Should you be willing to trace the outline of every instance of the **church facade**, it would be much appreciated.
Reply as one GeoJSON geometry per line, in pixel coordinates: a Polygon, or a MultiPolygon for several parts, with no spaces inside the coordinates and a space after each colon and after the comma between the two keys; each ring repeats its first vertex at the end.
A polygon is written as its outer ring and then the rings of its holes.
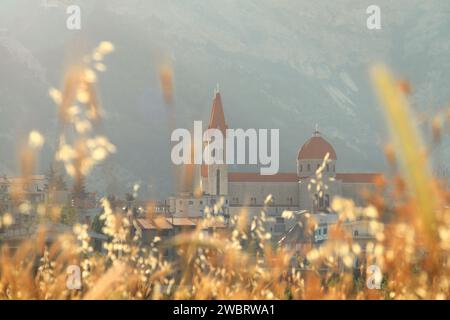
{"type": "MultiPolygon", "coordinates": [[[[360,205],[364,203],[362,192],[375,188],[375,181],[380,174],[374,173],[341,173],[337,172],[338,164],[338,157],[332,145],[324,138],[320,132],[316,129],[310,138],[300,147],[296,161],[296,172],[281,172],[274,175],[262,175],[258,172],[230,172],[227,164],[199,165],[192,169],[194,185],[192,190],[186,190],[173,197],[169,198],[169,212],[173,215],[194,218],[203,216],[207,207],[219,214],[230,216],[238,214],[244,210],[250,215],[259,214],[262,209],[276,221],[272,227],[276,229],[277,221],[280,226],[280,232],[284,231],[282,212],[286,210],[295,211],[306,210],[312,213],[328,212],[333,197],[338,196],[353,199],[356,204],[360,205]],[[321,188],[317,188],[317,174],[318,168],[321,173],[321,188]],[[269,194],[272,200],[267,201],[269,194]],[[323,161],[327,155],[328,161],[323,161]]],[[[208,128],[220,129],[223,133],[228,127],[226,120],[220,92],[216,91],[213,99],[208,128]]]]}

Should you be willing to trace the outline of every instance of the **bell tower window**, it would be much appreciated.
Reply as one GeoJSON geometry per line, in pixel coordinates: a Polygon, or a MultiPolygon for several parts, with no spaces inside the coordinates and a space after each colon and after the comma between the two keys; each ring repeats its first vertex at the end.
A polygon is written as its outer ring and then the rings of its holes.
{"type": "Polygon", "coordinates": [[[216,173],[216,194],[219,195],[220,195],[220,170],[217,170],[216,173]]]}

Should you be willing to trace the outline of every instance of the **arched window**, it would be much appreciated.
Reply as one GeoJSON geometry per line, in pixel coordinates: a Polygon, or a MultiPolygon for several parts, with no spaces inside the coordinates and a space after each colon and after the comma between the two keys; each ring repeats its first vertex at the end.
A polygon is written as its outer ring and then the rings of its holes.
{"type": "Polygon", "coordinates": [[[289,205],[291,205],[292,207],[293,201],[292,197],[289,197],[288,199],[289,205]]]}
{"type": "Polygon", "coordinates": [[[217,170],[216,173],[216,194],[219,195],[220,195],[220,170],[217,170]]]}

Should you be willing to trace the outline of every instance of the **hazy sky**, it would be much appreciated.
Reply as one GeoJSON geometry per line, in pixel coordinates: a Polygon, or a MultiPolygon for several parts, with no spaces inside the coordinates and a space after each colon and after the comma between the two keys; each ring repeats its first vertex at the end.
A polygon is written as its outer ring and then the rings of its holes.
{"type": "MultiPolygon", "coordinates": [[[[382,30],[368,30],[366,26],[366,8],[375,1],[244,0],[119,1],[113,0],[60,1],[55,7],[45,7],[42,0],[1,0],[0,5],[0,172],[15,174],[17,143],[31,129],[40,130],[46,137],[47,143],[40,161],[42,173],[47,169],[56,141],[57,125],[56,108],[48,97],[48,87],[60,87],[64,71],[71,58],[89,50],[103,40],[114,42],[116,50],[106,61],[108,71],[99,77],[99,91],[105,112],[105,118],[100,129],[118,147],[118,153],[94,171],[89,180],[89,187],[101,192],[112,191],[122,193],[136,182],[140,182],[145,196],[164,196],[173,191],[170,157],[170,132],[167,121],[167,109],[161,97],[158,71],[163,62],[172,65],[174,76],[174,107],[177,127],[191,128],[194,120],[208,120],[214,86],[220,85],[228,126],[236,128],[280,128],[281,171],[294,171],[297,151],[311,134],[316,123],[337,151],[339,172],[363,171],[371,172],[385,169],[382,148],[387,138],[382,116],[368,78],[368,67],[376,61],[384,61],[400,76],[409,80],[413,88],[412,103],[417,113],[433,115],[450,101],[450,2],[413,0],[376,1],[381,9],[382,30]],[[81,7],[81,31],[66,29],[66,6],[74,3],[81,7]]],[[[442,163],[450,160],[450,143],[447,135],[442,146],[432,153],[442,163]]]]}

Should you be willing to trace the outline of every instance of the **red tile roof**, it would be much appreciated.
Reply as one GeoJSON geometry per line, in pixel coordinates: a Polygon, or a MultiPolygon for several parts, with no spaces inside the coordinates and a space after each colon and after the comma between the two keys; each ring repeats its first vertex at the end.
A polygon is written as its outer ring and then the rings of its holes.
{"type": "Polygon", "coordinates": [[[228,174],[228,181],[231,182],[298,182],[298,178],[296,173],[278,173],[274,175],[261,175],[260,173],[238,172],[232,172],[228,174]]]}
{"type": "MultiPolygon", "coordinates": [[[[228,181],[231,182],[296,182],[303,179],[307,179],[311,178],[307,176],[303,177],[298,177],[296,173],[280,173],[273,175],[262,175],[258,173],[248,172],[229,172],[228,175],[228,181]]],[[[374,183],[376,179],[381,177],[383,175],[379,173],[336,173],[336,180],[341,180],[345,183],[374,183]]],[[[201,173],[203,177],[207,177],[207,166],[202,164],[201,173]]]]}
{"type": "Polygon", "coordinates": [[[165,217],[160,216],[152,220],[152,222],[156,227],[158,229],[171,229],[173,228],[171,224],[167,221],[165,217]]]}
{"type": "Polygon", "coordinates": [[[151,220],[142,218],[138,219],[137,218],[137,222],[141,228],[145,230],[152,229],[156,229],[156,226],[153,224],[152,224],[151,220]]]}
{"type": "Polygon", "coordinates": [[[169,217],[168,219],[166,220],[174,226],[196,226],[196,224],[194,222],[187,218],[183,217],[172,217],[174,218],[169,217]]]}
{"type": "Polygon", "coordinates": [[[381,177],[382,175],[378,173],[337,173],[336,176],[336,180],[341,180],[345,183],[374,183],[376,179],[381,177]]]}
{"type": "Polygon", "coordinates": [[[311,159],[324,159],[325,155],[329,152],[329,159],[336,160],[337,158],[335,151],[331,144],[321,137],[320,133],[317,130],[313,135],[301,148],[298,153],[298,160],[311,159]]]}

